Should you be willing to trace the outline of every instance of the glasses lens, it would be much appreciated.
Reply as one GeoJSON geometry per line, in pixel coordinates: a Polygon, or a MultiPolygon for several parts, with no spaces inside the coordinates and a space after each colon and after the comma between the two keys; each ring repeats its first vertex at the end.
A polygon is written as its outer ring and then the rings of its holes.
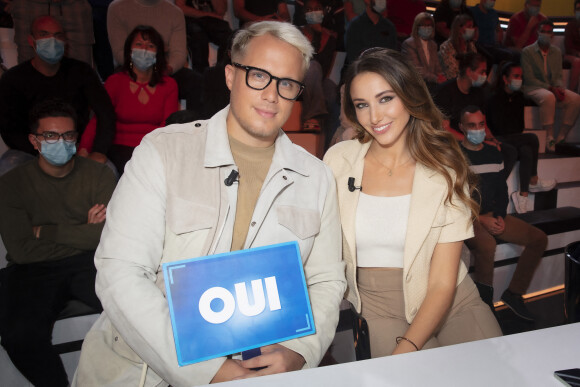
{"type": "Polygon", "coordinates": [[[271,79],[269,74],[263,71],[256,69],[251,69],[247,71],[247,82],[250,87],[260,90],[266,88],[269,84],[271,79]]]}
{"type": "Polygon", "coordinates": [[[75,142],[77,138],[78,134],[74,131],[70,131],[63,134],[62,135],[63,139],[67,142],[75,142]]]}
{"type": "Polygon", "coordinates": [[[297,82],[293,80],[289,79],[280,79],[278,83],[278,92],[280,96],[286,99],[292,100],[298,97],[301,90],[301,85],[297,82]]]}
{"type": "Polygon", "coordinates": [[[59,135],[58,133],[52,132],[45,132],[41,134],[41,135],[47,143],[54,143],[58,141],[60,136],[59,135]]]}

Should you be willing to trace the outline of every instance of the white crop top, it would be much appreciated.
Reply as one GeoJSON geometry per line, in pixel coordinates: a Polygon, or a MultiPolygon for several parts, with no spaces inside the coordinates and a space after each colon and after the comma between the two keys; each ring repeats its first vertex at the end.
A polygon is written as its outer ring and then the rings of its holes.
{"type": "Polygon", "coordinates": [[[409,212],[411,194],[393,197],[371,196],[361,192],[357,208],[355,226],[357,261],[357,267],[381,267],[402,268],[405,242],[409,212]]]}

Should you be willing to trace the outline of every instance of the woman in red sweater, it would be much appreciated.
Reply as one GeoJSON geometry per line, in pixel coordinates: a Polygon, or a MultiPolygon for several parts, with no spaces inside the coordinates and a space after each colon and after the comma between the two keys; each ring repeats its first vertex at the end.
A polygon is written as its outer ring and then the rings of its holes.
{"type": "MultiPolygon", "coordinates": [[[[176,82],[166,74],[166,63],[164,43],[160,35],[154,28],[147,26],[138,26],[130,33],[125,42],[124,49],[124,64],[120,71],[110,76],[104,84],[115,108],[116,118],[116,134],[108,155],[111,160],[121,174],[134,149],[145,135],[157,128],[165,125],[165,121],[169,115],[178,110],[178,90],[176,82]]],[[[87,137],[96,135],[92,127],[97,123],[92,119],[83,137],[80,146],[81,152],[85,149],[90,152],[88,144],[92,144],[92,139],[87,137]]]]}

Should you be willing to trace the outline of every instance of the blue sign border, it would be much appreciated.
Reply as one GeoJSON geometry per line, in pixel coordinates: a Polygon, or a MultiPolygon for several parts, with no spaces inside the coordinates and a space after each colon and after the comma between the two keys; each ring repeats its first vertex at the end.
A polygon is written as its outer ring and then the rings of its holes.
{"type": "MultiPolygon", "coordinates": [[[[165,281],[166,295],[168,302],[177,356],[179,365],[183,366],[251,349],[281,342],[296,338],[316,333],[313,317],[312,310],[306,283],[299,247],[296,241],[283,243],[230,252],[171,262],[163,263],[162,267],[165,281]],[[184,268],[189,264],[194,262],[198,263],[202,261],[227,257],[231,258],[237,256],[241,259],[245,256],[250,255],[265,250],[272,250],[272,254],[278,250],[287,248],[292,246],[295,253],[285,254],[285,256],[293,256],[297,260],[293,264],[297,264],[302,282],[302,290],[304,293],[308,312],[305,316],[305,327],[300,329],[296,330],[296,334],[277,337],[271,340],[260,342],[250,346],[236,347],[234,349],[199,358],[192,360],[184,360],[180,344],[179,334],[176,328],[175,314],[174,307],[172,300],[171,286],[173,283],[173,270],[184,268]]],[[[295,290],[300,291],[297,287],[295,290]]]]}

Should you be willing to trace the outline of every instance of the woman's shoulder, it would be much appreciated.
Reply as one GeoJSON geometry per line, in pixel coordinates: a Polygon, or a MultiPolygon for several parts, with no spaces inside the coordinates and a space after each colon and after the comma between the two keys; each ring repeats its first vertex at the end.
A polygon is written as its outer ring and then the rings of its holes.
{"type": "Polygon", "coordinates": [[[336,144],[329,148],[324,157],[324,160],[334,160],[334,159],[346,157],[347,159],[355,157],[357,151],[363,146],[358,139],[353,139],[349,140],[342,141],[336,144]]]}

